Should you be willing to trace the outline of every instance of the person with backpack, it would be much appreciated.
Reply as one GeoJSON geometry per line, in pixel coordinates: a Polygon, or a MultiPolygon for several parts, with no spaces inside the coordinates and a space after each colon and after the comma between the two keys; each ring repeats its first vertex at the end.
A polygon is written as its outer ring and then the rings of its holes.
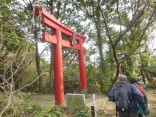
{"type": "Polygon", "coordinates": [[[142,78],[136,78],[135,82],[134,83],[134,84],[139,91],[140,91],[144,98],[144,106],[140,105],[139,104],[138,113],[138,117],[143,117],[144,114],[145,116],[149,114],[150,112],[148,106],[148,102],[145,90],[146,85],[145,87],[145,85],[142,81],[142,78]]]}
{"type": "Polygon", "coordinates": [[[137,83],[144,88],[145,91],[146,87],[146,86],[141,77],[137,77],[139,78],[136,78],[137,83]]]}
{"type": "Polygon", "coordinates": [[[109,100],[115,102],[116,104],[116,117],[117,117],[117,116],[119,112],[119,117],[138,117],[138,114],[137,113],[139,105],[144,105],[144,98],[142,94],[140,92],[135,86],[135,85],[128,83],[128,81],[127,76],[123,75],[119,75],[118,80],[119,78],[119,82],[117,82],[109,92],[108,95],[109,100]]]}

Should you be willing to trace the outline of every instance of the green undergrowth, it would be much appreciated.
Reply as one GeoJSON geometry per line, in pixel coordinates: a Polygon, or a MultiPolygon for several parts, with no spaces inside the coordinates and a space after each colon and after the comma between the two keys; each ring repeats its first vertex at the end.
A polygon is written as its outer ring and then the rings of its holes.
{"type": "MultiPolygon", "coordinates": [[[[31,95],[26,93],[20,93],[16,95],[15,94],[13,99],[16,101],[13,101],[9,106],[3,114],[2,117],[91,117],[91,113],[89,108],[84,106],[80,107],[71,107],[63,106],[45,107],[34,104],[32,104],[29,100],[31,97],[31,95]]],[[[6,107],[7,103],[8,103],[6,98],[2,98],[2,100],[0,100],[0,112],[6,107]]]]}
{"type": "Polygon", "coordinates": [[[73,108],[69,107],[42,107],[38,105],[35,105],[30,104],[26,105],[22,105],[18,106],[14,105],[9,107],[3,115],[2,117],[7,117],[5,116],[10,117],[65,117],[63,116],[70,117],[91,117],[91,115],[88,108],[86,107],[73,108]]]}

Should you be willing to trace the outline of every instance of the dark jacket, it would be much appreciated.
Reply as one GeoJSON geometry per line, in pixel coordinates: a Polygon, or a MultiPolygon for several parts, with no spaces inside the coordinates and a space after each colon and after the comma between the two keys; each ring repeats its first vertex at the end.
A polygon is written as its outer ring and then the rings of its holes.
{"type": "Polygon", "coordinates": [[[144,105],[144,97],[140,92],[135,86],[135,85],[128,83],[124,81],[120,81],[122,82],[119,82],[116,84],[115,85],[109,92],[108,94],[109,100],[115,102],[114,93],[117,89],[117,87],[121,86],[122,85],[126,86],[125,87],[129,93],[129,98],[131,102],[130,104],[130,108],[129,112],[136,113],[137,113],[137,112],[139,105],[144,105]]]}

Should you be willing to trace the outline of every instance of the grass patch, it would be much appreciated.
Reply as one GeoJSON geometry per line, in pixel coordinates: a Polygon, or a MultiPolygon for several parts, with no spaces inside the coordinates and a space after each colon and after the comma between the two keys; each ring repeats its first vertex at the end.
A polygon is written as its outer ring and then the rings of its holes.
{"type": "MultiPolygon", "coordinates": [[[[29,99],[31,99],[31,95],[29,93],[25,93],[21,92],[19,94],[15,94],[13,97],[13,101],[12,102],[3,114],[2,117],[65,117],[63,116],[70,117],[91,117],[90,109],[84,106],[82,107],[75,107],[59,106],[49,107],[45,107],[30,103],[29,99]],[[19,99],[19,103],[18,101],[19,99]]],[[[0,98],[3,100],[0,100],[0,110],[3,110],[7,104],[7,99],[5,98],[0,98]]],[[[2,94],[1,96],[3,97],[2,94]]],[[[4,95],[5,97],[5,94],[4,95]]]]}

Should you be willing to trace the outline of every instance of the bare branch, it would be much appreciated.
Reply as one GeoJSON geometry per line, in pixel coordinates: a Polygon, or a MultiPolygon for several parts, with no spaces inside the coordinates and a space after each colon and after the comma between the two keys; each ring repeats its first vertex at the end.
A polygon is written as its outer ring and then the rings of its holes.
{"type": "MultiPolygon", "coordinates": [[[[80,7],[82,6],[78,6],[76,2],[73,0],[71,1],[79,8],[86,14],[87,14],[88,17],[93,18],[94,14],[91,14],[90,14],[85,6],[82,8],[80,7]]],[[[94,13],[94,11],[92,12],[94,13]]],[[[93,9],[92,8],[92,10],[93,10],[93,9]]]]}
{"type": "Polygon", "coordinates": [[[25,88],[26,87],[27,87],[31,85],[36,81],[43,75],[47,73],[42,72],[41,74],[30,83],[12,92],[15,93],[25,88]]]}
{"type": "Polygon", "coordinates": [[[3,115],[3,114],[8,108],[11,104],[11,102],[13,94],[11,91],[10,94],[8,98],[8,103],[7,104],[2,111],[1,110],[0,117],[3,115]]]}

